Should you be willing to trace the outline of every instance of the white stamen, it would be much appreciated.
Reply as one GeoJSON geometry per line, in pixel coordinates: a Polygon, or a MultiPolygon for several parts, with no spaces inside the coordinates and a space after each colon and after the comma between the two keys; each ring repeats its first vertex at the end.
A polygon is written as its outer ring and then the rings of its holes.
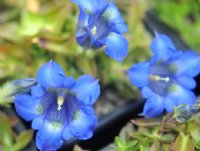
{"type": "Polygon", "coordinates": [[[97,28],[95,27],[97,26],[93,26],[93,28],[91,30],[92,35],[96,35],[97,28]]]}
{"type": "Polygon", "coordinates": [[[63,102],[64,104],[64,100],[63,96],[59,96],[57,100],[58,106],[57,110],[58,108],[59,112],[62,108],[63,102]]]}
{"type": "Polygon", "coordinates": [[[170,80],[170,78],[168,77],[162,77],[155,75],[150,75],[150,79],[153,80],[158,81],[162,80],[161,81],[169,82],[170,80]]]}

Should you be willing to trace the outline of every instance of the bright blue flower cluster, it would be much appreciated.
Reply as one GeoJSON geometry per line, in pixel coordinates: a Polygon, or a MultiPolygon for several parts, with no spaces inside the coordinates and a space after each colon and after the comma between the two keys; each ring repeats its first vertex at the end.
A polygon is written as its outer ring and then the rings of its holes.
{"type": "Polygon", "coordinates": [[[199,74],[200,70],[200,56],[193,51],[188,51],[184,52],[176,50],[176,49],[170,38],[165,35],[160,34],[156,33],[156,37],[153,40],[151,44],[151,48],[153,55],[152,59],[150,61],[146,62],[139,63],[134,65],[129,69],[127,73],[130,80],[132,84],[140,88],[142,93],[143,97],[147,99],[144,107],[143,114],[146,117],[153,117],[158,116],[164,112],[164,110],[169,111],[167,112],[172,112],[175,106],[182,104],[194,104],[196,99],[194,93],[190,90],[196,87],[196,81],[192,78],[199,74]]]}
{"type": "Polygon", "coordinates": [[[56,62],[50,61],[42,66],[37,73],[36,80],[37,84],[33,86],[29,92],[16,95],[14,100],[15,106],[17,112],[21,117],[27,121],[32,121],[32,128],[38,131],[36,135],[36,143],[37,147],[41,150],[49,150],[53,151],[59,149],[63,144],[64,140],[68,140],[72,138],[75,138],[84,140],[89,138],[93,135],[93,131],[97,124],[97,118],[93,109],[92,105],[96,100],[100,93],[100,87],[97,80],[92,77],[88,75],[80,76],[76,82],[73,77],[66,76],[63,70],[56,62]]]}
{"type": "Polygon", "coordinates": [[[86,48],[99,48],[103,46],[107,47],[106,48],[105,53],[110,57],[113,59],[117,60],[121,63],[126,56],[127,56],[128,50],[128,43],[124,36],[122,34],[127,31],[127,27],[121,15],[116,6],[112,0],[109,3],[105,0],[72,0],[72,2],[76,3],[79,7],[80,8],[80,12],[77,26],[76,37],[78,43],[82,46],[86,48]]]}

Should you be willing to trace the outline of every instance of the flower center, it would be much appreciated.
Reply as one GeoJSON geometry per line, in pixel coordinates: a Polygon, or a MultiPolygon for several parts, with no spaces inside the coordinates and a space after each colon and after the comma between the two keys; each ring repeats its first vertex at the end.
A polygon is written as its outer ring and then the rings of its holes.
{"type": "Polygon", "coordinates": [[[58,106],[58,108],[56,109],[61,110],[62,108],[62,106],[64,102],[64,97],[62,96],[58,96],[57,102],[58,106]]]}
{"type": "Polygon", "coordinates": [[[161,77],[157,75],[150,75],[150,79],[156,81],[160,81],[169,82],[170,80],[170,78],[168,77],[161,77]]]}
{"type": "Polygon", "coordinates": [[[93,29],[92,27],[91,32],[93,36],[96,35],[97,30],[96,26],[93,26],[93,29]]]}
{"type": "Polygon", "coordinates": [[[111,30],[108,23],[104,18],[101,13],[98,13],[94,15],[91,18],[91,20],[89,24],[89,28],[91,29],[91,33],[94,39],[94,40],[98,40],[104,38],[109,35],[109,34],[111,30]],[[98,33],[97,31],[98,29],[98,33]]]}
{"type": "Polygon", "coordinates": [[[62,126],[65,122],[66,124],[68,123],[72,120],[73,120],[76,114],[76,113],[79,109],[79,103],[74,93],[67,89],[63,88],[58,88],[54,89],[51,89],[47,91],[42,100],[43,114],[45,115],[45,119],[46,119],[49,121],[59,123],[63,123],[62,126]]]}
{"type": "Polygon", "coordinates": [[[152,90],[156,93],[161,96],[166,96],[168,91],[169,86],[171,81],[172,76],[172,72],[169,69],[169,65],[164,63],[156,63],[156,64],[152,66],[150,70],[150,74],[149,78],[150,80],[149,85],[152,90]]]}

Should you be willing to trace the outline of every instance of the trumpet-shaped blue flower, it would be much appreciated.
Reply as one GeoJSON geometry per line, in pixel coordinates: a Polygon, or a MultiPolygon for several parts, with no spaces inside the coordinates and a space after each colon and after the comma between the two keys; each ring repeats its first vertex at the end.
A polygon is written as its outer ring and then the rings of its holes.
{"type": "Polygon", "coordinates": [[[80,12],[78,20],[76,35],[77,42],[82,46],[86,48],[99,48],[103,46],[105,46],[106,47],[105,52],[107,55],[113,59],[117,60],[121,63],[126,56],[127,56],[128,50],[128,43],[124,36],[122,34],[127,31],[127,27],[115,4],[114,4],[112,0],[109,3],[105,0],[72,0],[72,2],[76,3],[79,7],[80,8],[80,12]]]}
{"type": "Polygon", "coordinates": [[[27,121],[32,121],[32,128],[38,131],[36,135],[36,143],[37,147],[41,150],[48,150],[53,151],[59,149],[62,145],[64,141],[73,138],[84,140],[90,138],[93,134],[93,132],[97,124],[97,118],[94,111],[92,106],[95,102],[100,93],[100,87],[96,79],[88,75],[84,75],[79,77],[77,81],[72,77],[66,76],[63,70],[56,62],[50,61],[42,66],[37,73],[36,80],[37,84],[32,87],[29,93],[16,95],[14,100],[15,106],[17,112],[21,117],[27,121]]]}
{"type": "Polygon", "coordinates": [[[127,73],[130,80],[132,84],[140,88],[143,96],[147,99],[143,111],[143,115],[147,117],[154,117],[162,114],[164,110],[169,112],[173,111],[174,107],[183,104],[191,104],[195,103],[195,96],[191,90],[196,87],[196,83],[193,78],[195,76],[200,73],[200,56],[193,51],[182,52],[177,50],[171,40],[168,36],[156,33],[156,37],[153,40],[151,44],[151,49],[153,53],[153,57],[150,61],[139,63],[134,65],[129,69],[127,73]]]}

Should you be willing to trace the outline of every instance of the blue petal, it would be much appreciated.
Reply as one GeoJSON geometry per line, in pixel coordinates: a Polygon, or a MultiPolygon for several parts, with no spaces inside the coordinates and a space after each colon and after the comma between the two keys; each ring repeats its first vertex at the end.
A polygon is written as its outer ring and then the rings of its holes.
{"type": "Polygon", "coordinates": [[[148,98],[153,97],[151,96],[155,94],[154,93],[150,88],[145,86],[146,87],[143,87],[141,92],[144,98],[148,98]]]}
{"type": "Polygon", "coordinates": [[[97,9],[97,4],[96,0],[71,0],[72,2],[78,4],[76,5],[80,5],[78,6],[82,8],[80,9],[82,9],[89,14],[95,13],[97,9]]]}
{"type": "Polygon", "coordinates": [[[75,82],[75,79],[71,76],[65,76],[64,78],[63,85],[64,87],[70,89],[74,86],[75,82]]]}
{"type": "Polygon", "coordinates": [[[82,31],[80,32],[84,32],[86,33],[81,36],[79,35],[80,36],[76,36],[76,39],[79,45],[85,48],[92,48],[93,41],[92,40],[88,31],[86,30],[88,29],[82,29],[80,30],[84,30],[86,31],[82,31]]]}
{"type": "Polygon", "coordinates": [[[72,89],[76,92],[78,100],[85,104],[89,104],[90,105],[94,103],[98,97],[100,93],[100,87],[98,82],[99,81],[94,78],[88,75],[84,75],[80,77],[79,78],[76,83],[72,89]]]}
{"type": "MultiPolygon", "coordinates": [[[[80,8],[80,13],[78,19],[78,26],[85,27],[88,25],[89,19],[89,15],[86,13],[80,8]]],[[[78,35],[80,35],[79,33],[78,35]]]]}
{"type": "Polygon", "coordinates": [[[122,62],[124,60],[128,53],[128,43],[125,37],[119,34],[114,33],[110,33],[108,37],[107,37],[105,42],[106,46],[106,48],[105,53],[110,57],[113,59],[118,60],[120,62],[122,62]]]}
{"type": "Polygon", "coordinates": [[[41,67],[40,68],[38,72],[37,73],[36,78],[40,85],[45,88],[47,89],[53,87],[61,87],[63,82],[64,74],[65,74],[63,69],[62,69],[60,65],[59,66],[56,62],[52,61],[49,61],[51,62],[46,63],[41,67]]]}
{"type": "Polygon", "coordinates": [[[70,130],[74,136],[78,138],[79,139],[83,140],[91,138],[93,134],[93,132],[97,125],[97,118],[94,111],[92,107],[88,106],[82,106],[80,110],[78,111],[77,115],[73,121],[71,121],[70,126],[70,130]]]}
{"type": "Polygon", "coordinates": [[[122,33],[127,32],[128,29],[120,13],[115,4],[111,1],[107,7],[106,8],[102,15],[105,20],[109,23],[110,27],[112,27],[113,32],[122,33]]]}
{"type": "Polygon", "coordinates": [[[121,34],[128,31],[128,28],[126,24],[124,23],[117,23],[113,25],[112,26],[112,31],[116,32],[120,34],[121,34]]]}
{"type": "Polygon", "coordinates": [[[44,117],[45,116],[41,115],[37,117],[32,120],[32,126],[31,124],[32,129],[36,130],[40,129],[43,125],[43,124],[45,121],[44,122],[44,117]]]}
{"type": "Polygon", "coordinates": [[[97,4],[96,0],[71,0],[72,2],[78,4],[76,5],[80,5],[78,6],[82,8],[80,9],[82,9],[86,12],[90,14],[96,12],[97,8],[97,4]]]}
{"type": "Polygon", "coordinates": [[[192,78],[186,75],[181,75],[183,76],[179,76],[176,78],[177,80],[180,84],[181,85],[189,89],[192,89],[196,87],[196,81],[192,78]]]}
{"type": "Polygon", "coordinates": [[[80,10],[80,14],[79,15],[78,22],[76,30],[76,37],[81,37],[88,34],[88,32],[87,28],[89,19],[89,15],[85,13],[81,8],[80,10]]]}
{"type": "Polygon", "coordinates": [[[99,12],[103,11],[108,5],[108,4],[107,0],[96,0],[97,4],[97,8],[99,12]]]}
{"type": "Polygon", "coordinates": [[[134,65],[129,69],[127,73],[132,85],[134,85],[138,87],[142,87],[148,84],[149,78],[150,63],[148,62],[142,62],[144,63],[139,63],[134,65]]]}
{"type": "Polygon", "coordinates": [[[63,127],[59,125],[58,124],[53,122],[45,121],[41,128],[39,130],[36,135],[36,143],[37,147],[41,150],[50,151],[54,151],[58,149],[62,146],[64,141],[62,137],[62,133],[63,127]]]}
{"type": "Polygon", "coordinates": [[[44,94],[45,93],[42,87],[38,86],[34,86],[33,88],[32,86],[31,93],[32,97],[39,98],[41,98],[44,94]]]}
{"type": "Polygon", "coordinates": [[[162,114],[164,110],[164,105],[163,98],[158,95],[154,95],[156,94],[152,95],[146,102],[143,110],[142,116],[143,114],[144,116],[149,118],[158,116],[162,114]]]}
{"type": "Polygon", "coordinates": [[[174,104],[178,105],[177,106],[182,104],[191,105],[189,104],[194,104],[196,100],[196,98],[193,92],[188,89],[181,86],[175,83],[172,83],[169,87],[168,98],[174,101],[174,104]]]}
{"type": "Polygon", "coordinates": [[[29,95],[27,94],[18,94],[20,95],[16,95],[16,98],[15,96],[14,100],[16,111],[24,120],[29,121],[36,117],[40,114],[41,114],[41,109],[40,111],[41,106],[40,105],[40,101],[35,99],[29,95]]]}
{"type": "Polygon", "coordinates": [[[65,140],[68,140],[74,137],[70,130],[71,129],[67,126],[69,125],[65,126],[64,130],[63,131],[62,135],[65,140]]]}
{"type": "Polygon", "coordinates": [[[175,106],[177,106],[177,102],[173,99],[169,97],[166,97],[164,100],[164,105],[167,112],[172,112],[173,111],[175,106]]]}
{"type": "Polygon", "coordinates": [[[193,77],[198,75],[200,71],[200,57],[196,52],[190,51],[186,51],[188,52],[184,52],[179,58],[175,59],[171,62],[174,66],[175,64],[176,70],[176,74],[178,75],[183,74],[187,74],[189,76],[193,77]]]}
{"type": "Polygon", "coordinates": [[[99,11],[104,9],[106,7],[107,3],[107,1],[105,0],[70,0],[80,6],[80,8],[84,10],[85,12],[89,14],[93,14],[99,11]]]}
{"type": "Polygon", "coordinates": [[[162,34],[156,33],[156,37],[153,40],[150,47],[151,47],[152,52],[153,50],[153,55],[152,62],[164,60],[165,61],[169,59],[173,54],[175,51],[176,53],[175,47],[171,40],[168,36],[162,34]]]}

